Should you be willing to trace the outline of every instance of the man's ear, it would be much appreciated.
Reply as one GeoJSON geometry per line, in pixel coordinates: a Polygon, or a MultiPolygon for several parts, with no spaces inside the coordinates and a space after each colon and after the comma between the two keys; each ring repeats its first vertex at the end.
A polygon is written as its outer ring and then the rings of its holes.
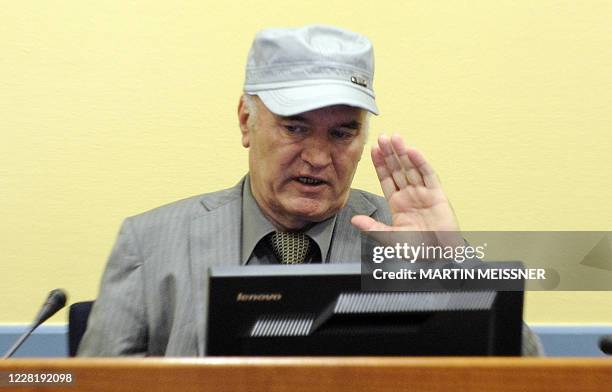
{"type": "Polygon", "coordinates": [[[244,96],[241,96],[239,102],[238,109],[237,113],[238,113],[239,124],[242,136],[242,143],[243,147],[248,148],[250,144],[249,140],[250,132],[249,128],[247,124],[250,116],[249,109],[244,99],[244,96]]]}

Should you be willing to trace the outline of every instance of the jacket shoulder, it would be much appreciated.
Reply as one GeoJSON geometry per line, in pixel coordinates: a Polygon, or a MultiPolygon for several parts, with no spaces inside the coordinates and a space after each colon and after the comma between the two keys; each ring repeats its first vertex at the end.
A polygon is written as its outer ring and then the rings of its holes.
{"type": "Polygon", "coordinates": [[[168,226],[174,223],[180,224],[181,222],[190,221],[196,217],[237,198],[241,198],[242,188],[241,183],[233,187],[213,192],[193,196],[166,204],[150,210],[130,217],[126,219],[137,228],[152,227],[158,227],[162,225],[168,226]]]}

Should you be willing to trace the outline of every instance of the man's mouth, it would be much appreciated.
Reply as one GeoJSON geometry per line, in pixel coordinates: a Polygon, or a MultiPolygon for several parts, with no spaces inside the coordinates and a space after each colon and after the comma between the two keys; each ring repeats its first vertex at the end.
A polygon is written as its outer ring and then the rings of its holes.
{"type": "Polygon", "coordinates": [[[325,181],[316,178],[303,176],[301,176],[296,178],[297,181],[305,185],[311,186],[315,186],[320,185],[325,183],[325,181]]]}

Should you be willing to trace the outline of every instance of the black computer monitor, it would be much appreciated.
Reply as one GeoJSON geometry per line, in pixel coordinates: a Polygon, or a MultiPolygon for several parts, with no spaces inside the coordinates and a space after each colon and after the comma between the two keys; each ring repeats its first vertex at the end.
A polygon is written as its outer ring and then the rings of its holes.
{"type": "Polygon", "coordinates": [[[210,268],[206,354],[212,356],[328,356],[369,355],[414,356],[515,356],[521,354],[523,291],[493,291],[372,292],[361,291],[361,269],[359,264],[325,264],[317,265],[216,267],[210,268]]]}

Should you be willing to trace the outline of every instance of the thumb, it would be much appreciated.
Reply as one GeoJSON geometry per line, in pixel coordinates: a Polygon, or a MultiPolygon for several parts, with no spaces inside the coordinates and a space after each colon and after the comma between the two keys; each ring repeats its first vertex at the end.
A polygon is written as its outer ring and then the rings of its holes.
{"type": "Polygon", "coordinates": [[[391,227],[368,216],[362,215],[358,215],[351,218],[351,223],[357,228],[362,231],[390,231],[391,227]]]}

